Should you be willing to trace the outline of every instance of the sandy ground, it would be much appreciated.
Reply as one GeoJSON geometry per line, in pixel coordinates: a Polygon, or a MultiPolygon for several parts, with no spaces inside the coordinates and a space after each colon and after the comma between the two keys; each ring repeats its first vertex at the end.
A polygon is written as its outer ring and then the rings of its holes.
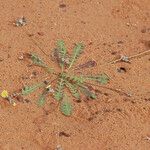
{"type": "MultiPolygon", "coordinates": [[[[150,150],[150,55],[146,55],[132,59],[131,64],[122,62],[113,64],[106,63],[115,59],[121,54],[131,56],[150,49],[150,1],[148,0],[60,0],[35,0],[0,0],[0,69],[0,90],[6,89],[11,93],[21,88],[25,84],[31,84],[41,80],[44,73],[42,70],[36,67],[28,67],[28,62],[21,61],[17,58],[25,52],[35,52],[43,58],[49,64],[57,68],[58,66],[50,60],[50,55],[58,39],[63,39],[66,43],[67,47],[71,51],[73,44],[81,41],[86,45],[85,52],[82,57],[78,62],[79,64],[88,59],[93,59],[97,62],[97,66],[92,69],[85,69],[84,74],[103,72],[107,73],[111,79],[108,86],[114,89],[118,89],[131,94],[131,97],[108,90],[99,88],[102,92],[96,101],[88,101],[86,106],[84,102],[78,103],[74,103],[74,114],[70,117],[66,117],[61,114],[58,109],[58,105],[50,95],[47,100],[47,104],[42,108],[37,107],[37,100],[38,94],[36,93],[28,97],[30,103],[17,102],[17,106],[13,107],[0,97],[0,150],[54,150],[60,145],[65,150],[150,150]],[[22,27],[14,27],[12,22],[20,16],[25,16],[28,22],[26,26],[22,27]],[[30,76],[33,71],[37,71],[37,77],[32,80],[24,78],[30,76]],[[116,70],[120,67],[126,68],[126,72],[120,73],[116,70]],[[47,55],[43,54],[38,45],[42,48],[47,55]],[[37,46],[33,41],[34,39],[38,44],[37,46]],[[89,105],[90,110],[86,109],[89,105]]],[[[63,150],[59,147],[58,150],[63,150]]]]}

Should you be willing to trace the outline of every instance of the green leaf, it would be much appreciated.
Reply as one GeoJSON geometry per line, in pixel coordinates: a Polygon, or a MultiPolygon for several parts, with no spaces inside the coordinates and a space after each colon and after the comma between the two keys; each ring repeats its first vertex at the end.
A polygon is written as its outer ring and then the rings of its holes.
{"type": "Polygon", "coordinates": [[[101,84],[107,84],[109,82],[110,78],[107,76],[109,75],[107,75],[103,73],[104,74],[96,75],[98,76],[93,76],[85,77],[86,79],[95,81],[101,84]]]}
{"type": "Polygon", "coordinates": [[[35,54],[31,54],[31,59],[33,63],[34,64],[41,67],[47,67],[47,65],[41,60],[43,59],[41,59],[35,54]]]}
{"type": "Polygon", "coordinates": [[[90,98],[92,99],[96,99],[97,97],[95,93],[91,93],[90,98]]]}
{"type": "Polygon", "coordinates": [[[22,95],[26,95],[25,96],[30,94],[35,91],[39,88],[43,86],[44,84],[45,83],[41,83],[31,86],[25,86],[22,90],[22,95]]]}
{"type": "Polygon", "coordinates": [[[80,89],[83,94],[88,98],[95,99],[97,98],[95,93],[91,92],[89,89],[85,87],[81,87],[80,89]]]}
{"type": "Polygon", "coordinates": [[[46,101],[46,95],[45,94],[41,94],[38,101],[38,106],[42,107],[45,103],[46,101]]]}
{"type": "Polygon", "coordinates": [[[57,43],[58,50],[59,52],[59,56],[61,60],[60,62],[60,66],[63,67],[64,67],[64,63],[66,58],[67,48],[66,50],[65,44],[63,40],[59,40],[57,43]]]}
{"type": "Polygon", "coordinates": [[[63,100],[61,103],[60,108],[61,112],[66,116],[70,116],[71,115],[73,110],[72,105],[68,100],[63,100]]]}
{"type": "Polygon", "coordinates": [[[74,83],[79,85],[84,83],[85,79],[83,76],[73,76],[67,75],[67,79],[72,82],[76,82],[74,83]]]}
{"type": "Polygon", "coordinates": [[[75,98],[80,99],[80,95],[77,88],[77,85],[74,85],[67,81],[65,81],[66,83],[66,85],[69,89],[71,93],[75,98]]]}
{"type": "Polygon", "coordinates": [[[56,91],[54,94],[54,98],[59,101],[63,98],[63,93],[59,91],[56,91]]]}
{"type": "Polygon", "coordinates": [[[54,69],[49,67],[45,67],[45,71],[48,73],[52,73],[51,74],[55,73],[54,69]]]}
{"type": "Polygon", "coordinates": [[[79,44],[76,44],[75,48],[74,48],[72,56],[70,62],[69,68],[73,67],[72,66],[78,58],[82,52],[84,47],[82,43],[77,43],[79,44]]]}
{"type": "Polygon", "coordinates": [[[101,74],[101,76],[99,78],[98,82],[102,84],[107,84],[108,83],[110,79],[109,78],[106,74],[101,74]]]}
{"type": "Polygon", "coordinates": [[[48,73],[54,73],[55,72],[53,68],[47,66],[42,60],[43,59],[41,59],[35,54],[31,54],[31,57],[32,63],[40,67],[43,67],[47,72],[48,73]]]}
{"type": "Polygon", "coordinates": [[[55,90],[54,94],[54,98],[59,101],[63,98],[63,94],[64,84],[64,79],[62,78],[60,78],[58,83],[57,84],[56,90],[55,90]]]}

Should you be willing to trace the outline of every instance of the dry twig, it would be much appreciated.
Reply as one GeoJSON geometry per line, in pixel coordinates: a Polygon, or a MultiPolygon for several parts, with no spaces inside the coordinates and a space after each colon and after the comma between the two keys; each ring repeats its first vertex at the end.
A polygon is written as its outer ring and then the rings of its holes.
{"type": "Polygon", "coordinates": [[[129,63],[131,59],[139,57],[143,55],[145,55],[149,53],[150,53],[150,50],[148,50],[143,52],[142,52],[138,54],[132,55],[128,57],[128,56],[121,55],[121,57],[120,58],[110,62],[110,64],[113,64],[121,61],[126,62],[128,62],[129,63]]]}

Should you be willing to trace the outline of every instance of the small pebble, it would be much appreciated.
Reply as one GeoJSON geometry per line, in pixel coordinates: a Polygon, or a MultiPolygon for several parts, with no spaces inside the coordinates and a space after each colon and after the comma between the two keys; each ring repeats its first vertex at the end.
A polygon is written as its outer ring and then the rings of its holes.
{"type": "Polygon", "coordinates": [[[117,111],[121,112],[123,110],[120,108],[116,108],[117,111]]]}
{"type": "Polygon", "coordinates": [[[44,32],[37,32],[38,35],[43,36],[44,36],[44,32]]]}
{"type": "Polygon", "coordinates": [[[146,28],[143,28],[141,31],[142,33],[146,33],[146,28]]]}
{"type": "Polygon", "coordinates": [[[116,55],[118,53],[116,51],[112,51],[111,53],[112,55],[116,55]]]}
{"type": "Polygon", "coordinates": [[[70,134],[66,133],[63,131],[61,132],[59,132],[59,136],[71,137],[70,136],[70,134]]]}
{"type": "Polygon", "coordinates": [[[116,42],[119,44],[123,44],[125,42],[121,41],[116,42]]]}
{"type": "Polygon", "coordinates": [[[32,74],[33,76],[37,76],[37,72],[35,71],[33,71],[32,74]]]}
{"type": "Polygon", "coordinates": [[[66,4],[60,4],[59,7],[61,8],[65,8],[66,6],[66,4]]]}
{"type": "Polygon", "coordinates": [[[0,62],[4,61],[4,59],[2,58],[0,58],[0,62]]]}
{"type": "Polygon", "coordinates": [[[127,72],[125,68],[123,67],[118,68],[117,70],[119,73],[123,73],[127,72]]]}
{"type": "Polygon", "coordinates": [[[144,42],[146,48],[149,49],[150,49],[150,40],[144,42]]]}
{"type": "Polygon", "coordinates": [[[29,37],[31,37],[35,35],[31,33],[32,34],[28,34],[29,37]]]}
{"type": "Polygon", "coordinates": [[[24,99],[25,102],[28,103],[31,101],[28,99],[24,99]]]}
{"type": "Polygon", "coordinates": [[[63,150],[62,146],[61,145],[57,145],[56,149],[54,150],[63,150]]]}
{"type": "Polygon", "coordinates": [[[17,104],[14,102],[12,105],[15,107],[17,104]]]}
{"type": "Polygon", "coordinates": [[[23,60],[24,58],[23,54],[22,56],[21,54],[18,58],[19,60],[23,60]]]}

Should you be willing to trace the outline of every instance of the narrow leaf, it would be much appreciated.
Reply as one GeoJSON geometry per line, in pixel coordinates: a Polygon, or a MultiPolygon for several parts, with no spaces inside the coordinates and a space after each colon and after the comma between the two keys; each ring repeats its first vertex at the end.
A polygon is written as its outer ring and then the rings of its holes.
{"type": "Polygon", "coordinates": [[[85,80],[86,79],[82,76],[74,76],[76,75],[73,76],[67,75],[67,79],[71,82],[73,82],[78,85],[83,84],[85,80]]]}
{"type": "Polygon", "coordinates": [[[97,81],[98,82],[102,84],[107,84],[108,83],[110,79],[109,78],[106,74],[101,74],[97,81]]]}
{"type": "Polygon", "coordinates": [[[46,99],[46,95],[42,94],[41,94],[38,101],[38,106],[42,107],[45,103],[46,99]]]}
{"type": "Polygon", "coordinates": [[[70,62],[69,68],[71,68],[74,63],[78,58],[82,52],[84,47],[82,43],[77,43],[79,44],[76,44],[75,48],[74,48],[72,56],[70,62]]]}
{"type": "Polygon", "coordinates": [[[88,80],[92,80],[97,82],[101,84],[107,84],[109,81],[111,79],[107,76],[109,75],[107,75],[103,73],[103,74],[98,75],[94,76],[84,77],[88,80]]]}
{"type": "Polygon", "coordinates": [[[96,94],[92,92],[87,88],[85,87],[81,87],[80,89],[81,91],[87,98],[96,99],[96,94]]]}
{"type": "Polygon", "coordinates": [[[73,110],[72,105],[68,100],[63,100],[61,103],[60,108],[61,112],[66,116],[70,116],[71,115],[73,110]]]}
{"type": "Polygon", "coordinates": [[[22,95],[26,95],[25,96],[30,94],[35,91],[39,88],[43,86],[45,84],[42,83],[37,84],[32,86],[25,86],[22,90],[22,95]]]}
{"type": "Polygon", "coordinates": [[[64,79],[60,78],[58,84],[57,82],[57,86],[54,94],[54,98],[59,101],[63,98],[63,94],[64,84],[64,79]]]}
{"type": "Polygon", "coordinates": [[[41,59],[35,54],[31,54],[31,59],[33,63],[33,64],[37,65],[41,67],[47,67],[47,65],[41,60],[43,59],[41,59]]]}
{"type": "Polygon", "coordinates": [[[66,83],[66,85],[69,89],[71,93],[75,98],[80,99],[80,95],[77,88],[77,85],[74,85],[67,81],[65,81],[66,83]]]}
{"type": "Polygon", "coordinates": [[[78,70],[83,69],[94,67],[97,65],[96,61],[92,60],[90,60],[86,62],[77,66],[74,70],[78,70]]]}
{"type": "Polygon", "coordinates": [[[52,53],[51,58],[52,60],[56,62],[61,66],[62,66],[63,62],[65,66],[68,66],[70,61],[70,56],[67,52],[65,55],[64,60],[63,58],[64,62],[62,60],[61,54],[60,53],[58,49],[59,48],[55,48],[52,53]]]}
{"type": "Polygon", "coordinates": [[[67,50],[65,46],[65,44],[63,40],[59,40],[57,43],[57,45],[59,53],[59,58],[61,59],[60,64],[61,67],[64,67],[65,58],[66,56],[67,50]]]}

